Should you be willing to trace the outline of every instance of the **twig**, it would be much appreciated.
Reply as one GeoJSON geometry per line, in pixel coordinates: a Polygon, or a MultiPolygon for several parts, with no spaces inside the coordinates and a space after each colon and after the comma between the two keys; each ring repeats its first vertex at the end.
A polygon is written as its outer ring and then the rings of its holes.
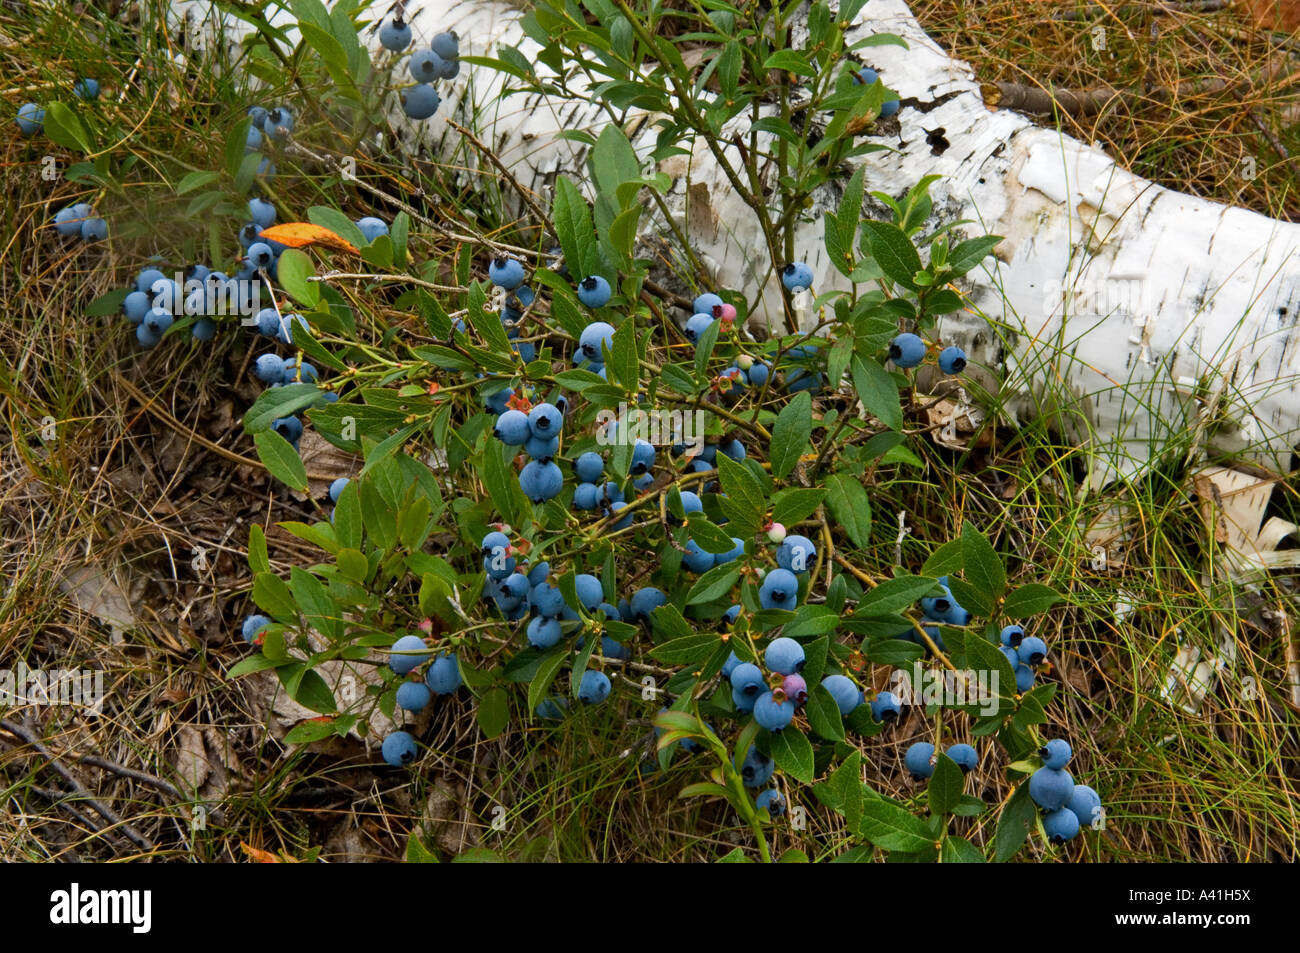
{"type": "Polygon", "coordinates": [[[72,787],[74,792],[88,804],[97,813],[112,824],[118,826],[131,841],[144,850],[153,851],[156,847],[149,839],[139,833],[125,821],[109,808],[93,797],[91,793],[28,728],[6,719],[0,719],[0,728],[21,739],[30,747],[44,758],[49,766],[72,787]]]}

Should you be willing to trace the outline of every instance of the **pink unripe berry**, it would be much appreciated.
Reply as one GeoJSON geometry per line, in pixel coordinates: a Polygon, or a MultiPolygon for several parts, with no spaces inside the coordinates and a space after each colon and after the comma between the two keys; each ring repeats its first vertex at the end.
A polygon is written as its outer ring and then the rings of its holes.
{"type": "Polygon", "coordinates": [[[766,529],[768,539],[773,543],[778,545],[784,541],[787,535],[786,530],[783,524],[772,522],[766,529]]]}
{"type": "Polygon", "coordinates": [[[808,695],[807,685],[803,677],[798,674],[791,674],[784,677],[781,688],[786,698],[794,702],[795,706],[801,706],[806,702],[808,695]]]}

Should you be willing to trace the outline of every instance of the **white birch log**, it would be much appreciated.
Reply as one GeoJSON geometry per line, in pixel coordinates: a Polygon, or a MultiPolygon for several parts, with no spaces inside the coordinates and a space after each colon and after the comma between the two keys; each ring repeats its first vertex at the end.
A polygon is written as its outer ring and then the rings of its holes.
{"type": "MultiPolygon", "coordinates": [[[[882,124],[871,137],[895,149],[851,160],[867,165],[867,188],[899,197],[926,173],[944,176],[932,189],[937,223],[970,218],[985,232],[1006,236],[995,254],[963,284],[974,309],[942,321],[942,340],[965,347],[980,379],[998,383],[1013,420],[1060,408],[1063,394],[1076,398],[1060,423],[1094,452],[1090,483],[1096,489],[1120,475],[1133,476],[1169,446],[1232,450],[1265,467],[1287,470],[1300,425],[1296,380],[1300,351],[1295,326],[1300,310],[1300,227],[1165,189],[1132,175],[1100,150],[1033,124],[1017,113],[987,109],[969,65],[951,58],[924,33],[902,0],[869,0],[849,29],[849,43],[876,32],[893,32],[911,48],[869,47],[862,56],[903,99],[897,123],[882,124]],[[941,127],[949,146],[936,156],[926,134],[941,127]],[[1206,432],[1211,416],[1220,419],[1219,432],[1206,432]]],[[[585,146],[558,136],[576,128],[598,133],[607,117],[585,104],[533,96],[498,97],[506,76],[464,67],[459,78],[443,85],[444,105],[431,121],[411,123],[392,96],[387,116],[405,150],[444,155],[455,133],[439,117],[450,116],[476,130],[519,180],[548,203],[558,173],[584,182],[585,146]]],[[[781,320],[780,290],[755,217],[735,195],[701,139],[690,161],[671,159],[662,166],[675,180],[667,206],[708,269],[707,284],[746,292],[760,324],[781,320]]],[[[538,48],[519,27],[520,9],[490,0],[411,0],[405,6],[419,46],[444,28],[458,31],[463,54],[494,55],[500,45],[516,46],[534,63],[538,48]]],[[[820,212],[837,204],[839,190],[834,182],[822,189],[796,241],[814,272],[818,294],[846,284],[826,260],[820,212]]],[[[207,2],[171,0],[176,26],[204,46],[213,43],[214,14],[207,2]]],[[[634,116],[626,129],[639,155],[648,155],[656,132],[648,118],[634,116]]],[[[394,64],[405,83],[405,59],[383,51],[371,30],[364,37],[378,65],[394,64]]],[[[224,40],[231,43],[249,28],[226,23],[224,40]]],[[[792,24],[794,47],[806,40],[802,20],[792,24]]],[[[664,223],[647,214],[647,228],[665,231],[664,223]]],[[[749,117],[738,117],[731,126],[745,132],[749,117]]],[[[863,214],[882,214],[870,200],[863,214]]]]}

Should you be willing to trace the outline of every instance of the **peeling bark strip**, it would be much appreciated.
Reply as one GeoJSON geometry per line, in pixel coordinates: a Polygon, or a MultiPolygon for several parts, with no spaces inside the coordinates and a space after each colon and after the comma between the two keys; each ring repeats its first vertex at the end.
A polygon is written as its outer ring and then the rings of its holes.
{"type": "MultiPolygon", "coordinates": [[[[1076,399],[1065,425],[1078,440],[1091,435],[1093,486],[1139,472],[1161,449],[1195,441],[1238,452],[1262,466],[1286,470],[1300,424],[1296,374],[1300,367],[1300,227],[1162,188],[1127,172],[1104,153],[1007,110],[989,112],[969,65],[951,58],[924,33],[902,0],[869,0],[848,32],[848,44],[876,32],[892,32],[905,38],[911,48],[867,47],[863,57],[903,99],[896,132],[873,137],[895,149],[856,158],[844,166],[846,180],[859,162],[868,166],[867,188],[898,196],[929,172],[945,177],[931,190],[940,220],[969,219],[1006,239],[964,287],[973,309],[942,320],[943,342],[959,345],[1001,385],[1009,407],[1023,419],[1040,410],[1042,394],[1076,399]],[[930,131],[941,128],[949,146],[936,155],[930,131]]],[[[546,201],[557,173],[585,183],[583,144],[557,138],[566,128],[598,132],[608,119],[584,104],[522,94],[498,100],[503,76],[472,68],[448,86],[442,111],[421,125],[405,119],[394,95],[387,116],[404,150],[437,154],[456,140],[442,116],[473,126],[522,183],[546,201]]],[[[701,141],[690,156],[663,163],[675,182],[666,204],[709,272],[707,284],[744,291],[757,302],[754,319],[775,326],[782,320],[781,291],[756,218],[731,191],[725,175],[701,141]]],[[[431,0],[406,4],[418,44],[443,29],[456,29],[466,55],[494,55],[500,45],[516,46],[535,65],[538,48],[518,27],[519,9],[489,0],[431,0]]],[[[821,190],[795,240],[814,272],[817,293],[846,286],[825,255],[821,214],[839,200],[834,182],[821,190]]],[[[201,48],[209,47],[217,16],[207,2],[172,0],[172,12],[201,48]]],[[[640,156],[649,154],[657,130],[635,114],[625,129],[640,156]]],[[[748,131],[749,116],[741,116],[724,129],[724,141],[748,131]]],[[[234,44],[250,28],[227,21],[223,39],[234,44]]],[[[379,64],[393,61],[369,32],[364,38],[379,64]]],[[[792,25],[792,45],[804,46],[807,27],[797,19],[792,25]]],[[[657,212],[643,216],[648,230],[668,231],[657,212]]]]}

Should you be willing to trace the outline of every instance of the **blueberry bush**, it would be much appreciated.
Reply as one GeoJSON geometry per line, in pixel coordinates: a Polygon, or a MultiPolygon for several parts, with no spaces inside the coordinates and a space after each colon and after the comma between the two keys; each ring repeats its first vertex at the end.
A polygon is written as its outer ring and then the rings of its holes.
{"type": "MultiPolygon", "coordinates": [[[[867,173],[843,174],[845,158],[886,147],[870,139],[900,108],[869,62],[872,46],[902,42],[884,33],[847,47],[843,31],[863,1],[813,2],[797,46],[789,26],[799,4],[648,7],[620,0],[533,4],[522,23],[543,50],[533,61],[509,47],[469,54],[470,38],[417,32],[379,3],[291,0],[302,42],[290,47],[260,2],[215,4],[257,28],[244,44],[246,74],[212,80],[221,109],[210,166],[144,168],[111,152],[128,114],[80,90],[17,110],[19,134],[80,157],[67,175],[99,198],[62,206],[49,223],[53,241],[127,247],[147,234],[126,184],[148,182],[184,224],[182,281],[165,260],[139,268],[106,258],[118,286],[89,303],[145,355],[224,347],[251,397],[237,411],[249,466],[277,481],[265,519],[240,532],[248,569],[226,611],[224,691],[266,675],[305,712],[282,740],[295,757],[340,750],[374,777],[420,779],[489,742],[528,756],[585,751],[593,794],[553,782],[579,805],[608,796],[610,813],[653,812],[644,796],[689,802],[703,831],[726,831],[731,850],[703,833],[690,855],[722,860],[1005,861],[1089,856],[1108,835],[1105,793],[1087,785],[1085,737],[1062,738],[1057,647],[1067,605],[1058,566],[1033,554],[993,493],[965,500],[941,476],[927,411],[946,385],[987,398],[960,348],[942,340],[941,318],[965,307],[960,285],[1001,240],[968,222],[937,222],[927,176],[902,196],[874,191],[867,173]],[[657,114],[656,164],[704,143],[763,230],[765,264],[783,291],[783,319],[770,329],[753,322],[762,287],[714,288],[685,236],[671,226],[658,253],[640,238],[673,184],[636,154],[618,121],[630,107],[657,114]],[[510,96],[539,93],[595,103],[611,122],[566,133],[586,147],[585,181],[559,174],[550,195],[533,197],[480,153],[469,115],[445,116],[446,91],[490,70],[511,77],[510,96]],[[460,162],[401,164],[391,157],[384,107],[396,103],[413,122],[448,122],[457,156],[483,158],[476,176],[457,175],[460,162]],[[820,291],[794,238],[796,224],[821,217],[826,254],[852,290],[820,291]],[[737,151],[722,129],[741,114],[755,119],[737,151]],[[835,207],[816,208],[827,182],[840,187],[835,207]]],[[[517,797],[498,827],[492,802],[475,809],[482,836],[465,859],[534,858],[556,817],[517,797]]],[[[401,846],[411,861],[456,855],[411,823],[401,846]]]]}

